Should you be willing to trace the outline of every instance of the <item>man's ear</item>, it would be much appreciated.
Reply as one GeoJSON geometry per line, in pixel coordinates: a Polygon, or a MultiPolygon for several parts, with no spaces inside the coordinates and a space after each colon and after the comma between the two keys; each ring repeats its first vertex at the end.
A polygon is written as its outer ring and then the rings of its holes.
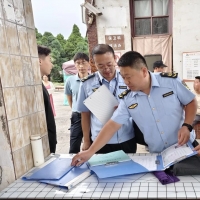
{"type": "Polygon", "coordinates": [[[142,71],[144,75],[144,77],[146,77],[148,73],[148,69],[146,67],[142,67],[142,71]]]}
{"type": "Polygon", "coordinates": [[[115,55],[114,54],[115,66],[117,66],[117,56],[115,55]]]}
{"type": "Polygon", "coordinates": [[[42,60],[43,59],[39,58],[39,63],[41,67],[42,61],[42,60]]]}

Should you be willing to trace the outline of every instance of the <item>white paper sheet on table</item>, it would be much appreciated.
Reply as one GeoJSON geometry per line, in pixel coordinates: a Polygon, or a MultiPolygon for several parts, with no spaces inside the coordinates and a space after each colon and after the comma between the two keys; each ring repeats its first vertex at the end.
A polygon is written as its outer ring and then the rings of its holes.
{"type": "Polygon", "coordinates": [[[114,107],[119,105],[117,100],[105,85],[102,85],[83,102],[88,109],[92,112],[103,125],[111,118],[114,111],[114,107]]]}

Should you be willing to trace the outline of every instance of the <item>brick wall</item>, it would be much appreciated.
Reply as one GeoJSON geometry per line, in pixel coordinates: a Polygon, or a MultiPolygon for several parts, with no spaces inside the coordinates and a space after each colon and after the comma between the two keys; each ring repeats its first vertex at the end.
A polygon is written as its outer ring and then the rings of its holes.
{"type": "MultiPolygon", "coordinates": [[[[91,58],[91,52],[95,45],[96,46],[98,44],[97,33],[96,18],[95,14],[94,17],[93,22],[94,23],[90,24],[87,23],[89,18],[87,14],[88,14],[88,10],[86,10],[86,15],[87,31],[87,35],[89,48],[89,52],[90,58],[91,58]]],[[[90,59],[90,61],[91,69],[92,73],[96,71],[97,71],[97,70],[94,64],[93,64],[92,60],[90,59]]],[[[90,3],[91,3],[91,0],[85,0],[90,3]]],[[[95,0],[94,3],[93,5],[95,5],[95,0]]]]}

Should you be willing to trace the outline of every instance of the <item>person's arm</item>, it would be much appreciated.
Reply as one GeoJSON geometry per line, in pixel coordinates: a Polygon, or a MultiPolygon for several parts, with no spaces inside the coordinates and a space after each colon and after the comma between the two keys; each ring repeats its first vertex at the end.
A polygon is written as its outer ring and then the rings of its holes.
{"type": "Polygon", "coordinates": [[[90,119],[91,113],[89,112],[81,112],[81,121],[83,136],[83,142],[82,149],[83,151],[87,150],[90,146],[91,145],[90,132],[91,123],[90,119]]]}
{"type": "Polygon", "coordinates": [[[200,144],[194,148],[195,152],[196,150],[197,152],[200,157],[200,144]]]}
{"type": "Polygon", "coordinates": [[[81,114],[81,123],[83,135],[83,142],[82,149],[83,151],[88,149],[90,147],[91,143],[90,137],[91,121],[90,116],[91,114],[89,109],[84,105],[84,101],[88,96],[87,90],[85,89],[84,85],[85,84],[81,82],[79,87],[79,91],[77,101],[77,109],[81,114]]]}
{"type": "MultiPolygon", "coordinates": [[[[196,114],[197,107],[197,103],[195,97],[195,95],[182,83],[181,79],[177,78],[175,79],[171,79],[174,83],[174,88],[175,86],[176,90],[177,97],[180,102],[184,107],[185,114],[185,118],[184,123],[186,123],[190,125],[192,125],[194,119],[196,114]]],[[[181,145],[187,143],[190,138],[190,132],[187,126],[183,126],[179,129],[178,134],[178,144],[181,145]]],[[[181,123],[181,118],[180,121],[181,123]]]]}
{"type": "Polygon", "coordinates": [[[68,78],[70,79],[67,79],[65,86],[65,93],[64,91],[65,94],[70,107],[72,108],[72,93],[71,84],[70,80],[72,79],[68,78]]]}
{"type": "Polygon", "coordinates": [[[85,162],[94,154],[106,144],[108,144],[107,143],[115,133],[116,132],[119,130],[122,125],[115,122],[113,120],[109,120],[102,129],[93,143],[88,150],[79,153],[74,157],[73,157],[71,165],[76,166],[74,165],[78,166],[85,162]]]}
{"type": "MultiPolygon", "coordinates": [[[[190,124],[190,125],[192,124],[196,114],[197,106],[197,102],[195,98],[190,102],[190,103],[185,106],[185,118],[184,123],[190,124]]],[[[189,129],[185,126],[182,126],[179,131],[178,134],[178,141],[179,145],[183,145],[183,144],[187,143],[190,137],[190,133],[189,129]]]]}
{"type": "Polygon", "coordinates": [[[197,107],[197,101],[195,97],[190,103],[186,105],[185,110],[185,118],[184,123],[191,124],[192,124],[196,115],[197,107]]]}
{"type": "Polygon", "coordinates": [[[70,107],[72,108],[72,96],[70,95],[66,95],[68,102],[70,107]]]}

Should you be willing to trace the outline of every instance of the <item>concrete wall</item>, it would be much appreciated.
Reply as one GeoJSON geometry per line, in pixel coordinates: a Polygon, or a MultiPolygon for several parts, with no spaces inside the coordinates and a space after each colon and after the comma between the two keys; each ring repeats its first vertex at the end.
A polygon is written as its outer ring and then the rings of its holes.
{"type": "MultiPolygon", "coordinates": [[[[182,64],[182,53],[185,52],[200,51],[200,28],[199,24],[200,20],[200,11],[199,13],[200,5],[200,1],[198,0],[173,0],[173,66],[175,71],[178,72],[180,77],[182,78],[183,73],[182,64]]],[[[186,83],[191,86],[193,84],[191,83],[186,83]]]]}
{"type": "MultiPolygon", "coordinates": [[[[172,27],[173,45],[173,67],[174,71],[178,72],[180,78],[183,78],[182,59],[182,53],[187,52],[200,51],[200,27],[198,24],[200,20],[200,14],[199,10],[200,6],[200,0],[172,0],[172,4],[173,16],[172,22],[173,28],[172,27]]],[[[96,17],[96,23],[97,31],[98,43],[105,43],[105,35],[111,35],[124,34],[125,40],[125,50],[120,51],[122,54],[127,51],[131,50],[131,45],[132,41],[131,38],[130,19],[130,15],[129,0],[105,1],[107,0],[96,0],[95,5],[104,15],[96,17]]],[[[188,86],[192,89],[193,82],[187,82],[188,86]]]]}
{"type": "Polygon", "coordinates": [[[31,0],[0,0],[0,81],[0,158],[0,177],[2,170],[2,176],[0,179],[0,190],[4,188],[33,167],[33,163],[32,152],[30,142],[30,135],[42,135],[43,149],[45,157],[49,155],[49,148],[45,115],[40,71],[39,66],[35,30],[32,11],[31,0]]]}
{"type": "Polygon", "coordinates": [[[125,43],[125,50],[116,50],[122,54],[127,51],[131,50],[131,36],[130,17],[129,0],[105,1],[107,0],[97,0],[95,1],[96,7],[104,14],[96,18],[97,26],[98,43],[105,43],[105,35],[124,35],[125,43]]]}

